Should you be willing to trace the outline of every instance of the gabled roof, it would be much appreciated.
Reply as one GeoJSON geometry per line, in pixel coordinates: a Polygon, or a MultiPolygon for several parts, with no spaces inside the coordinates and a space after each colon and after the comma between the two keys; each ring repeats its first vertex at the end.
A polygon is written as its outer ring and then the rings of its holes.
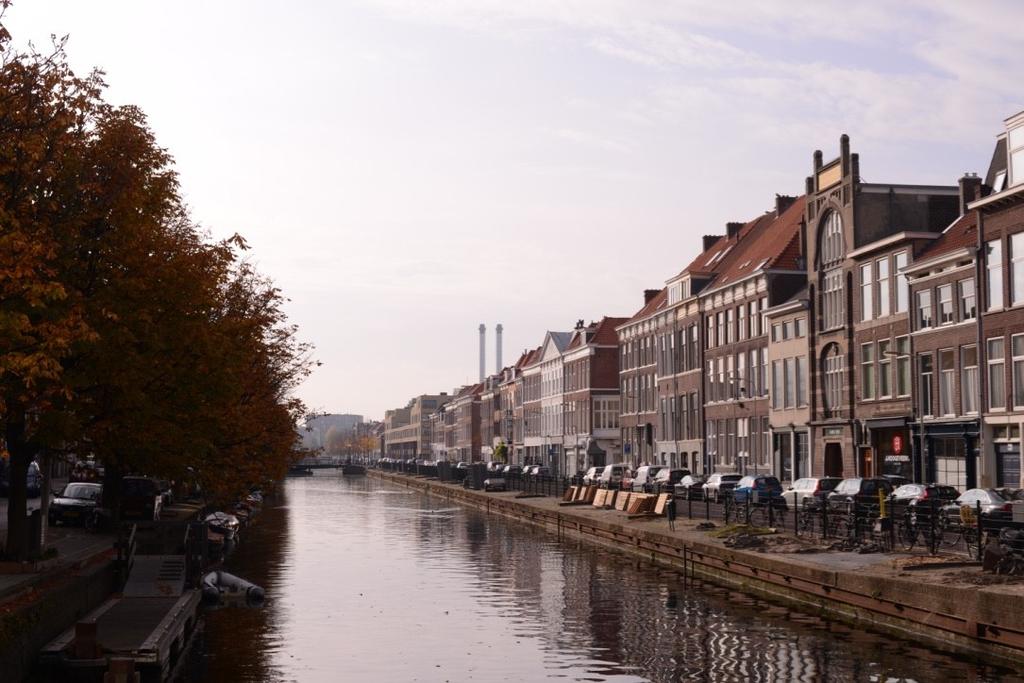
{"type": "Polygon", "coordinates": [[[541,354],[537,360],[546,359],[548,355],[548,348],[553,348],[555,352],[559,355],[563,354],[570,341],[572,336],[572,332],[559,332],[547,331],[545,337],[545,339],[541,347],[541,354]]]}
{"type": "Polygon", "coordinates": [[[917,257],[914,261],[924,261],[967,247],[977,245],[977,223],[975,219],[976,215],[973,211],[963,215],[955,221],[917,257]]]}
{"type": "Polygon", "coordinates": [[[746,232],[741,231],[734,249],[716,266],[711,286],[715,287],[729,284],[763,269],[803,270],[799,267],[801,227],[804,215],[805,197],[798,197],[780,216],[771,211],[745,225],[746,232]]]}
{"type": "Polygon", "coordinates": [[[653,315],[659,311],[665,308],[667,301],[667,288],[663,288],[654,296],[639,310],[632,316],[619,324],[620,327],[625,325],[643,320],[653,315]]]}
{"type": "Polygon", "coordinates": [[[597,324],[590,342],[599,345],[617,345],[618,341],[616,328],[628,321],[628,318],[622,317],[612,317],[606,316],[597,324]]]}

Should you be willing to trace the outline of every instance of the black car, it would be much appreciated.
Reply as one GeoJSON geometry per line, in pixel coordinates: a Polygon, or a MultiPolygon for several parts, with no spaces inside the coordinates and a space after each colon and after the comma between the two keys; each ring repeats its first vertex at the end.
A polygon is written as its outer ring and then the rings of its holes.
{"type": "Polygon", "coordinates": [[[909,506],[944,506],[960,497],[960,492],[953,486],[937,484],[925,484],[909,483],[898,487],[888,496],[888,502],[895,507],[903,508],[909,506]]]}
{"type": "Polygon", "coordinates": [[[674,486],[674,495],[679,498],[703,500],[703,486],[705,482],[705,478],[701,475],[697,474],[690,474],[685,476],[674,486]]]}
{"type": "Polygon", "coordinates": [[[68,483],[54,498],[49,505],[48,521],[51,526],[59,523],[92,526],[102,496],[102,485],[97,483],[68,483]]]}
{"type": "Polygon", "coordinates": [[[879,491],[886,497],[893,491],[892,483],[886,478],[864,478],[856,477],[842,480],[828,496],[826,500],[829,508],[844,508],[853,503],[863,507],[879,506],[879,491]]]}
{"type": "Polygon", "coordinates": [[[679,483],[684,477],[691,473],[685,469],[674,469],[662,468],[655,476],[653,482],[653,491],[656,493],[670,493],[674,492],[675,485],[679,483]]]}
{"type": "Polygon", "coordinates": [[[158,481],[149,477],[133,476],[126,476],[122,480],[120,507],[121,519],[135,519],[147,521],[154,521],[159,519],[163,501],[163,495],[158,481]]]}

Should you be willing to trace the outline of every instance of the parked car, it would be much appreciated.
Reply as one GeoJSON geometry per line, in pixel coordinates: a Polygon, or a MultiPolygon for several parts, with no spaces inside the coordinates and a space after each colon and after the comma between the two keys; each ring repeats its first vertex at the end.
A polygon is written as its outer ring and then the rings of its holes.
{"type": "Polygon", "coordinates": [[[1013,503],[996,489],[975,488],[966,491],[950,504],[944,507],[944,511],[952,521],[958,522],[961,517],[960,507],[968,507],[976,510],[979,502],[983,519],[991,521],[1005,522],[1011,520],[1013,503]]]}
{"type": "Polygon", "coordinates": [[[653,486],[655,477],[663,468],[657,465],[643,465],[638,468],[632,478],[630,485],[630,490],[638,492],[649,493],[653,491],[653,486]]]}
{"type": "Polygon", "coordinates": [[[467,462],[463,461],[459,461],[455,466],[456,469],[468,469],[469,465],[467,462]]]}
{"type": "Polygon", "coordinates": [[[522,474],[522,466],[515,464],[509,464],[504,467],[502,474],[506,476],[518,476],[522,474]]]}
{"type": "Polygon", "coordinates": [[[540,466],[535,466],[532,475],[535,477],[547,477],[551,476],[551,472],[549,468],[545,466],[539,465],[540,466]]]}
{"type": "Polygon", "coordinates": [[[675,485],[681,481],[683,477],[690,474],[688,470],[684,469],[679,469],[661,468],[654,478],[653,485],[653,492],[658,493],[673,493],[675,485]]]}
{"type": "Polygon", "coordinates": [[[703,475],[695,474],[687,474],[674,486],[674,496],[689,499],[699,499],[703,498],[703,486],[706,480],[703,475]]]}
{"type": "Polygon", "coordinates": [[[704,496],[713,500],[718,503],[723,495],[727,495],[730,490],[743,478],[739,473],[713,473],[702,486],[704,496]]]}
{"type": "Polygon", "coordinates": [[[584,475],[582,481],[583,484],[588,486],[597,484],[601,473],[603,471],[603,467],[590,467],[584,475]]]}
{"type": "Polygon", "coordinates": [[[734,500],[738,503],[745,503],[749,500],[753,502],[770,503],[773,507],[786,508],[786,501],[783,495],[783,488],[780,481],[773,475],[749,475],[744,477],[734,486],[733,491],[734,500]]]}
{"type": "Polygon", "coordinates": [[[102,484],[78,482],[65,485],[62,490],[55,495],[49,506],[48,521],[49,525],[66,524],[80,524],[84,526],[91,526],[95,521],[95,514],[101,500],[102,484]]]}
{"type": "Polygon", "coordinates": [[[852,503],[865,506],[877,506],[879,502],[879,491],[888,496],[893,490],[891,482],[884,478],[867,478],[855,477],[844,479],[827,496],[826,500],[829,507],[844,507],[852,503]]]}
{"type": "Polygon", "coordinates": [[[122,519],[134,519],[152,521],[159,519],[162,506],[162,494],[157,480],[148,477],[134,476],[127,476],[122,479],[120,509],[120,515],[122,519]]]}
{"type": "Polygon", "coordinates": [[[934,484],[923,484],[909,483],[898,487],[889,495],[888,500],[891,505],[902,508],[913,506],[931,506],[940,507],[945,506],[959,498],[960,492],[953,486],[934,484]]]}
{"type": "Polygon", "coordinates": [[[618,489],[622,484],[623,478],[629,471],[629,466],[624,464],[613,464],[606,465],[599,478],[599,485],[603,488],[618,489]]]}
{"type": "Polygon", "coordinates": [[[485,492],[494,491],[507,491],[507,484],[505,479],[499,475],[492,475],[485,479],[483,483],[483,489],[485,492]]]}
{"type": "Polygon", "coordinates": [[[805,477],[797,480],[787,489],[783,493],[783,497],[790,506],[803,507],[805,499],[811,505],[820,503],[842,480],[838,477],[805,477]]]}

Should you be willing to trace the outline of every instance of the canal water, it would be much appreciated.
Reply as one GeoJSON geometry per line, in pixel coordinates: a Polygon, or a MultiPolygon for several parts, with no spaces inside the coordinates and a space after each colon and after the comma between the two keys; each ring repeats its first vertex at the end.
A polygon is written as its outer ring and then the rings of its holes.
{"type": "Polygon", "coordinates": [[[1013,672],[986,666],[899,639],[855,629],[709,585],[688,589],[678,574],[572,542],[560,542],[546,534],[368,477],[347,478],[322,470],[314,477],[287,480],[282,496],[269,501],[257,524],[248,530],[226,568],[265,587],[269,599],[262,609],[234,607],[207,612],[200,643],[194,649],[190,679],[204,682],[355,681],[375,682],[604,681],[974,681],[1019,680],[1013,672]]]}

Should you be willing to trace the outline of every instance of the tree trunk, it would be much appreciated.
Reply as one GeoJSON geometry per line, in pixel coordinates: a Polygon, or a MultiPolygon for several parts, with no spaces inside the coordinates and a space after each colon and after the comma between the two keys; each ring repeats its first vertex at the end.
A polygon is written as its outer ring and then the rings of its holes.
{"type": "Polygon", "coordinates": [[[8,482],[9,488],[7,518],[7,536],[5,550],[6,557],[11,560],[22,561],[29,559],[29,533],[30,529],[27,513],[27,476],[28,468],[34,454],[33,449],[26,439],[24,413],[15,412],[7,416],[5,434],[5,438],[10,456],[9,463],[8,482]]]}

